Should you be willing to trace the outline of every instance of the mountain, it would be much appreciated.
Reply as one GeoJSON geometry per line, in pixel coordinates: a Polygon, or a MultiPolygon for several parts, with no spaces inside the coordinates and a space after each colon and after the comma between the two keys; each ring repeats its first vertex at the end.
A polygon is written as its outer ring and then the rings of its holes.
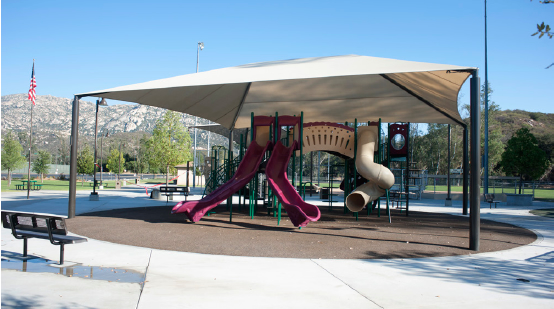
{"type": "Polygon", "coordinates": [[[507,141],[515,132],[524,125],[530,126],[530,130],[539,140],[552,139],[554,143],[554,114],[535,112],[529,112],[521,110],[506,110],[504,111],[500,111],[496,117],[501,125],[501,129],[504,136],[503,141],[507,141]]]}
{"type": "MultiPolygon", "coordinates": [[[[60,139],[69,141],[71,133],[72,109],[72,99],[56,97],[49,95],[39,95],[36,100],[36,104],[33,108],[33,144],[39,149],[45,149],[53,153],[57,152],[60,143],[60,139]]],[[[107,132],[112,136],[119,136],[119,139],[124,140],[141,132],[145,132],[151,134],[158,119],[162,118],[166,111],[165,109],[137,104],[118,104],[109,106],[100,106],[98,116],[98,133],[107,132]]],[[[1,96],[1,128],[3,133],[7,130],[12,130],[20,135],[22,145],[28,137],[31,113],[31,103],[27,98],[27,94],[13,94],[1,96]]],[[[80,105],[79,129],[80,145],[83,140],[89,143],[93,142],[95,122],[95,103],[81,100],[80,105]]],[[[197,137],[198,147],[207,148],[208,131],[199,130],[197,137]]],[[[227,145],[227,138],[216,134],[211,134],[210,145],[227,145]]],[[[195,122],[195,117],[187,114],[182,114],[182,122],[186,127],[193,126],[195,122]]],[[[198,124],[207,124],[208,120],[198,117],[198,124]]]]}
{"type": "MultiPolygon", "coordinates": [[[[98,132],[109,132],[108,144],[118,145],[127,141],[131,144],[136,143],[144,133],[151,134],[157,120],[163,117],[166,109],[136,104],[120,104],[109,106],[100,106],[98,120],[98,132]]],[[[60,147],[68,147],[71,127],[72,99],[44,95],[37,97],[36,105],[33,109],[33,118],[34,146],[39,149],[45,149],[54,154],[58,153],[60,147]]],[[[505,110],[494,113],[500,124],[504,143],[512,136],[515,131],[525,125],[529,126],[543,148],[554,161],[554,114],[516,110],[505,110]]],[[[27,94],[13,94],[1,96],[1,127],[3,134],[7,129],[12,130],[19,134],[21,142],[25,150],[29,131],[31,102],[27,99],[27,94]]],[[[79,143],[94,144],[95,102],[80,101],[79,143]]],[[[208,131],[198,130],[197,142],[198,148],[207,148],[208,138],[208,131]]],[[[211,134],[210,145],[220,145],[227,146],[227,138],[216,134],[211,134]]],[[[194,125],[194,116],[182,113],[182,123],[188,127],[194,125]]],[[[207,124],[207,120],[199,118],[197,124],[207,124]]]]}

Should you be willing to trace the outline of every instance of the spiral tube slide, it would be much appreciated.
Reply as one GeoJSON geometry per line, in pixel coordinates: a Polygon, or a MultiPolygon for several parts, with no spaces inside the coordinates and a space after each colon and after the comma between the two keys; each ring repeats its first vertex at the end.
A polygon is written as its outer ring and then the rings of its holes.
{"type": "Polygon", "coordinates": [[[359,174],[370,181],[358,187],[347,197],[346,202],[348,209],[354,212],[358,212],[363,209],[366,205],[384,195],[387,189],[389,189],[394,185],[395,179],[393,174],[389,169],[382,165],[374,162],[374,154],[377,137],[376,127],[363,127],[358,129],[358,144],[355,164],[359,174]]]}
{"type": "Polygon", "coordinates": [[[183,201],[178,203],[172,210],[172,214],[183,213],[193,222],[198,222],[205,214],[207,212],[218,205],[247,184],[255,175],[262,160],[264,154],[272,143],[268,141],[264,147],[260,146],[255,140],[249,146],[241,162],[238,167],[236,172],[232,178],[224,184],[200,200],[192,201],[183,201]]]}

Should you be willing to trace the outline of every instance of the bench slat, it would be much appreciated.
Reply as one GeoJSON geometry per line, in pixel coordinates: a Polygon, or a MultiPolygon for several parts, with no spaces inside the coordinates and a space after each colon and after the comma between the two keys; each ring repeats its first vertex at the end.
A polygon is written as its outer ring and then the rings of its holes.
{"type": "MultiPolygon", "coordinates": [[[[53,239],[62,243],[67,244],[71,244],[78,243],[87,242],[87,239],[82,237],[66,235],[53,235],[53,239]]],[[[20,236],[21,236],[44,239],[49,240],[49,235],[43,233],[31,231],[23,230],[17,230],[16,228],[16,234],[20,236]]]]}

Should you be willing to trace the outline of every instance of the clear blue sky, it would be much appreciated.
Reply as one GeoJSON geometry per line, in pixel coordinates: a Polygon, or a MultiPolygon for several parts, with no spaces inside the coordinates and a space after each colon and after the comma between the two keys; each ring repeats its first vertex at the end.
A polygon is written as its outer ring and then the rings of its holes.
{"type": "MultiPolygon", "coordinates": [[[[416,61],[479,67],[484,82],[484,1],[273,1],[120,1],[15,1],[3,0],[1,6],[1,94],[27,93],[29,85],[32,62],[36,58],[37,94],[70,98],[75,94],[196,72],[196,43],[203,40],[205,48],[200,55],[200,71],[208,70],[256,62],[311,57],[353,54],[416,61]]],[[[554,4],[541,4],[536,0],[488,0],[489,80],[494,91],[491,99],[503,109],[517,109],[554,113],[554,68],[545,69],[554,59],[554,39],[530,37],[539,22],[554,24],[554,4]]],[[[462,89],[463,102],[469,100],[468,86],[462,89]]]]}

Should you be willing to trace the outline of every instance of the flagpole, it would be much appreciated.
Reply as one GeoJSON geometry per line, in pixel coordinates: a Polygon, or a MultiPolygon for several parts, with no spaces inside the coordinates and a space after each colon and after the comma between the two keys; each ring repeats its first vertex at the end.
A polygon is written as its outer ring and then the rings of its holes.
{"type": "Polygon", "coordinates": [[[27,183],[27,199],[29,199],[30,195],[31,178],[30,176],[31,166],[31,162],[32,140],[32,128],[33,108],[35,104],[36,94],[36,93],[34,89],[36,86],[35,76],[34,69],[34,65],[35,59],[33,59],[33,65],[32,70],[31,83],[29,93],[29,99],[31,99],[31,94],[33,95],[32,99],[31,112],[30,125],[29,146],[28,176],[27,183]]]}
{"type": "Polygon", "coordinates": [[[31,114],[30,127],[29,146],[29,152],[28,171],[28,180],[27,185],[28,183],[27,190],[27,199],[29,199],[30,194],[31,176],[30,178],[31,164],[31,159],[32,139],[32,129],[33,109],[33,104],[31,104],[31,114]]]}

